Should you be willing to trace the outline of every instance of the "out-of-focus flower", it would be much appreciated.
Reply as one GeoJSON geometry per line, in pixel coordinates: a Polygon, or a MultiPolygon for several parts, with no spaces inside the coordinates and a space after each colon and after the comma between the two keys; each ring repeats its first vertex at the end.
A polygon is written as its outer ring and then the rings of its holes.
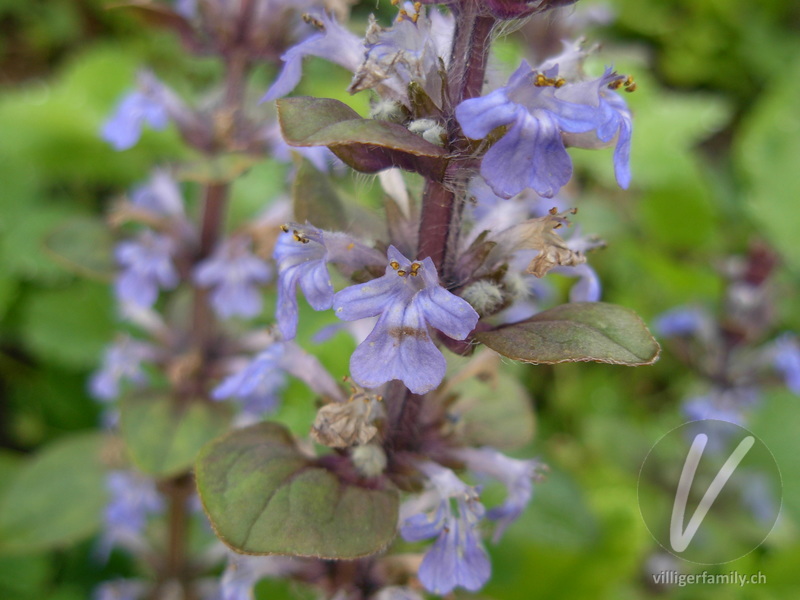
{"type": "Polygon", "coordinates": [[[127,302],[148,308],[154,304],[161,289],[172,289],[177,285],[179,278],[172,261],[175,245],[173,239],[146,229],[134,240],[123,241],[116,247],[115,256],[122,269],[117,279],[115,288],[118,299],[122,302],[127,302]]]}
{"type": "Polygon", "coordinates": [[[231,238],[220,245],[213,255],[198,264],[194,273],[194,280],[199,286],[212,288],[211,303],[217,315],[224,319],[236,316],[247,318],[255,317],[261,312],[262,302],[259,286],[268,282],[272,276],[272,271],[266,263],[251,252],[249,248],[249,240],[245,238],[231,238]]]}
{"type": "Polygon", "coordinates": [[[162,130],[166,128],[169,122],[168,113],[162,105],[150,97],[139,91],[135,91],[126,95],[117,106],[113,114],[104,124],[101,133],[102,138],[119,151],[131,148],[138,142],[145,124],[156,130],[162,130]]]}
{"type": "Polygon", "coordinates": [[[134,339],[127,335],[121,337],[105,350],[101,368],[92,375],[89,386],[92,396],[101,401],[108,401],[113,400],[119,396],[121,382],[126,381],[136,384],[144,383],[147,379],[142,367],[143,362],[154,357],[155,351],[153,347],[148,344],[134,339]]]}

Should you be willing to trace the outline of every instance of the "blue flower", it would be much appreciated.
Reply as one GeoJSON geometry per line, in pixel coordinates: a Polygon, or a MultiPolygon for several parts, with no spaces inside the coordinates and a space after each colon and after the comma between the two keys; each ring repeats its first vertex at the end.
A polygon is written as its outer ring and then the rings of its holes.
{"type": "Polygon", "coordinates": [[[141,538],[149,517],[164,511],[164,502],[156,488],[154,480],[130,471],[112,471],[107,475],[106,486],[110,494],[110,499],[104,514],[104,530],[101,542],[105,556],[114,545],[137,546],[141,544],[141,538]]]}
{"type": "Polygon", "coordinates": [[[102,583],[95,588],[92,595],[93,600],[137,600],[144,597],[148,588],[143,581],[133,580],[118,579],[102,583]]]}
{"type": "Polygon", "coordinates": [[[365,49],[361,39],[343,27],[333,18],[327,14],[323,14],[317,19],[312,17],[312,22],[320,29],[320,33],[315,34],[290,49],[281,56],[284,65],[279,75],[263,98],[261,102],[275,100],[284,96],[292,91],[300,81],[302,74],[302,62],[304,57],[309,56],[321,57],[354,72],[362,61],[365,49]]]}
{"type": "Polygon", "coordinates": [[[334,291],[327,268],[327,262],[336,263],[353,270],[384,263],[380,253],[365,246],[344,233],[324,231],[310,225],[289,224],[282,227],[284,232],[277,240],[273,255],[278,267],[278,294],[276,312],[278,325],[284,340],[292,340],[296,334],[298,319],[298,308],[295,290],[300,287],[310,305],[317,311],[326,310],[332,307],[334,291]]]}
{"type": "Polygon", "coordinates": [[[233,238],[221,244],[214,254],[199,264],[194,273],[194,280],[200,286],[213,288],[211,295],[211,303],[218,316],[225,319],[235,316],[250,318],[259,314],[262,307],[262,299],[258,286],[271,280],[272,271],[266,263],[250,252],[247,239],[241,238],[233,238]]]}
{"type": "Polygon", "coordinates": [[[139,91],[128,93],[119,103],[114,113],[105,123],[101,132],[101,137],[119,151],[133,147],[139,141],[144,123],[156,130],[162,130],[168,126],[169,118],[166,109],[159,103],[139,91]]]}
{"type": "Polygon", "coordinates": [[[318,311],[330,309],[333,303],[334,291],[327,268],[328,256],[323,231],[312,226],[298,227],[290,232],[287,225],[283,235],[279,236],[275,246],[273,255],[278,267],[278,291],[276,316],[279,328],[284,339],[289,340],[295,338],[298,319],[298,311],[296,291],[299,285],[311,307],[318,311]]]}
{"type": "Polygon", "coordinates": [[[667,337],[689,336],[694,335],[711,326],[709,316],[702,310],[698,308],[693,308],[679,307],[661,314],[656,320],[654,324],[654,328],[659,335],[667,337]]]}
{"type": "Polygon", "coordinates": [[[682,411],[691,420],[717,420],[730,422],[742,426],[747,420],[747,411],[760,401],[759,390],[751,385],[727,388],[714,388],[706,395],[693,397],[684,401],[682,411]]]}
{"type": "Polygon", "coordinates": [[[220,579],[219,594],[218,600],[254,600],[253,588],[263,578],[271,578],[286,577],[291,574],[302,570],[306,563],[300,559],[293,557],[271,556],[250,556],[235,554],[230,552],[228,556],[228,563],[220,579]]]}
{"type": "Polygon", "coordinates": [[[506,86],[483,97],[465,100],[456,109],[456,117],[466,135],[474,139],[484,138],[501,125],[508,128],[503,137],[492,146],[483,158],[480,173],[498,196],[509,198],[529,187],[544,197],[552,197],[568,182],[572,174],[572,164],[564,143],[563,134],[593,134],[569,138],[574,146],[593,147],[618,139],[614,162],[620,186],[626,187],[630,177],[627,167],[630,143],[630,116],[623,100],[607,88],[626,78],[607,70],[602,77],[593,80],[568,83],[559,76],[558,64],[539,72],[533,71],[524,60],[506,86]]]}
{"type": "Polygon", "coordinates": [[[152,347],[129,336],[124,336],[105,350],[101,368],[93,374],[90,380],[89,387],[92,396],[101,401],[109,401],[119,397],[119,389],[121,381],[128,381],[132,383],[144,383],[147,379],[142,368],[142,361],[153,358],[154,351],[152,347]]]}
{"type": "Polygon", "coordinates": [[[437,271],[430,257],[413,263],[391,245],[387,254],[389,263],[384,276],[366,283],[349,287],[337,293],[334,299],[335,314],[341,319],[347,321],[380,316],[371,333],[356,349],[351,358],[350,369],[354,380],[365,388],[374,388],[390,380],[399,379],[414,393],[422,394],[438,386],[445,374],[446,360],[430,338],[430,329],[434,328],[455,339],[464,340],[477,324],[479,316],[469,303],[444,289],[439,283],[437,271]]]}
{"type": "Polygon", "coordinates": [[[507,489],[507,497],[503,504],[488,511],[487,517],[498,522],[493,541],[497,542],[508,526],[520,516],[531,500],[533,493],[533,480],[538,477],[541,464],[536,460],[522,460],[511,458],[489,447],[479,449],[463,448],[456,451],[454,455],[465,462],[469,469],[479,474],[489,476],[503,483],[507,489]]]}
{"type": "Polygon", "coordinates": [[[135,206],[160,215],[176,217],[182,217],[184,213],[183,198],[177,183],[166,170],[157,169],[147,183],[136,188],[131,194],[131,201],[135,206]]]}
{"type": "Polygon", "coordinates": [[[279,401],[279,394],[286,385],[286,375],[281,360],[286,350],[285,344],[279,343],[274,343],[255,357],[250,363],[240,370],[224,379],[212,392],[212,397],[217,400],[236,398],[240,401],[243,413],[246,417],[261,418],[264,414],[274,411],[279,401]]]}
{"type": "Polygon", "coordinates": [[[777,339],[774,343],[773,350],[773,364],[783,377],[787,388],[794,393],[800,395],[800,346],[795,336],[790,334],[784,334],[777,339]]]}
{"type": "Polygon", "coordinates": [[[477,490],[465,484],[450,470],[433,463],[423,463],[419,468],[427,476],[432,487],[430,494],[435,504],[435,510],[428,512],[415,512],[405,518],[401,518],[400,533],[406,541],[414,542],[436,537],[435,542],[423,558],[418,574],[420,581],[429,592],[441,595],[447,594],[457,587],[462,587],[470,591],[478,591],[486,582],[492,572],[488,557],[480,539],[477,527],[485,512],[478,498],[477,490]]]}
{"type": "Polygon", "coordinates": [[[132,303],[142,307],[149,308],[155,303],[160,289],[173,289],[179,281],[178,273],[172,262],[172,255],[175,250],[173,239],[146,229],[139,235],[138,239],[121,242],[115,250],[115,257],[122,268],[115,285],[116,294],[120,301],[132,303]]]}

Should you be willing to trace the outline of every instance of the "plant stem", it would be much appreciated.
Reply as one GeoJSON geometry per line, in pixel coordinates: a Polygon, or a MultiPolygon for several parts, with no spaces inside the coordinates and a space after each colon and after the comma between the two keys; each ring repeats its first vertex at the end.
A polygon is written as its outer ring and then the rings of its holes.
{"type": "MultiPolygon", "coordinates": [[[[454,110],[462,101],[479,95],[483,85],[491,33],[495,20],[491,17],[479,15],[479,0],[459,4],[455,10],[456,26],[448,75],[448,94],[443,107],[448,126],[448,149],[454,156],[454,163],[468,154],[464,139],[454,117],[454,110]]],[[[460,197],[465,193],[462,186],[454,185],[455,191],[438,182],[427,180],[423,196],[419,240],[418,258],[431,257],[444,282],[449,280],[448,248],[457,238],[452,226],[460,214],[460,197]]]]}
{"type": "MultiPolygon", "coordinates": [[[[196,263],[209,256],[218,242],[223,226],[230,184],[224,183],[210,183],[206,188],[201,228],[200,243],[196,258],[196,263]]],[[[192,327],[191,335],[195,349],[203,360],[208,353],[210,344],[213,340],[215,324],[215,319],[208,301],[208,291],[201,288],[194,288],[192,327]]]]}

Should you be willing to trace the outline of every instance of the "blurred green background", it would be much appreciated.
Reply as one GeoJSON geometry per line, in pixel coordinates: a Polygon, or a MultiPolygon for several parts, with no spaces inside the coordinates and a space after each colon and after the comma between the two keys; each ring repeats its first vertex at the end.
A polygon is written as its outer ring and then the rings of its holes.
{"type": "MultiPolygon", "coordinates": [[[[792,0],[619,0],[603,3],[580,2],[610,8],[616,19],[588,32],[590,41],[604,42],[598,65],[608,62],[635,75],[640,90],[627,97],[635,115],[631,191],[614,188],[609,153],[574,152],[580,186],[574,190],[584,229],[604,236],[610,247],[591,258],[604,284],[604,299],[633,308],[649,322],[664,309],[691,303],[718,308],[724,283],[716,267],[726,256],[743,254],[754,240],[766,241],[782,258],[777,276],[775,332],[800,330],[797,306],[800,270],[800,109],[800,4],[792,0]]],[[[100,409],[86,394],[86,380],[114,333],[114,313],[107,281],[82,277],[60,263],[46,243],[61,224],[76,217],[102,214],[114,197],[147,177],[151,166],[185,157],[175,132],[147,133],[134,149],[117,154],[98,137],[98,129],[121,95],[132,86],[137,68],[148,64],[166,81],[189,96],[213,81],[219,67],[213,59],[188,58],[169,34],[153,31],[101,0],[0,0],[0,495],[34,452],[70,433],[96,428],[100,409]]],[[[749,426],[772,450],[783,473],[783,508],[778,527],[758,550],[733,563],[708,568],[713,572],[765,573],[765,586],[653,586],[647,566],[665,557],[642,523],[637,502],[637,475],[644,456],[659,437],[684,421],[678,406],[695,379],[667,349],[657,365],[636,370],[594,364],[520,369],[537,402],[538,433],[529,453],[541,456],[552,469],[526,513],[492,549],[494,577],[481,595],[505,600],[669,598],[796,598],[800,592],[800,400],[787,392],[768,392],[749,426]]],[[[0,552],[0,599],[70,600],[89,597],[94,584],[130,569],[123,555],[102,566],[92,560],[93,541],[84,539],[74,546],[38,552],[0,552]]],[[[283,169],[268,164],[256,168],[236,186],[237,210],[246,215],[277,194],[283,180],[283,169]]],[[[312,61],[301,91],[345,99],[346,73],[312,61]]],[[[527,42],[520,34],[499,47],[501,59],[514,63],[527,42]]],[[[259,586],[261,598],[291,596],[292,587],[265,582],[259,586]]],[[[355,15],[363,21],[375,3],[359,4],[355,15]]],[[[678,568],[690,573],[704,569],[685,563],[678,568]]],[[[367,99],[359,96],[353,105],[362,111],[367,99]]]]}

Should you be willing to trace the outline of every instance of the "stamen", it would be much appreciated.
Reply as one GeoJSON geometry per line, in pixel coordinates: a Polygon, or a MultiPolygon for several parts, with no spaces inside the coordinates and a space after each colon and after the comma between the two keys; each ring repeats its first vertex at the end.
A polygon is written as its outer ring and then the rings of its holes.
{"type": "Polygon", "coordinates": [[[397,274],[402,277],[406,276],[407,272],[406,271],[401,269],[397,271],[397,274]]]}
{"type": "Polygon", "coordinates": [[[393,270],[397,271],[400,267],[400,264],[396,261],[392,261],[389,263],[393,270]]]}
{"type": "Polygon", "coordinates": [[[306,23],[311,25],[322,31],[326,30],[323,22],[312,15],[308,13],[303,13],[302,18],[306,23]]]}
{"type": "Polygon", "coordinates": [[[289,228],[287,224],[284,224],[280,226],[280,228],[284,233],[288,233],[289,232],[289,228]]]}

